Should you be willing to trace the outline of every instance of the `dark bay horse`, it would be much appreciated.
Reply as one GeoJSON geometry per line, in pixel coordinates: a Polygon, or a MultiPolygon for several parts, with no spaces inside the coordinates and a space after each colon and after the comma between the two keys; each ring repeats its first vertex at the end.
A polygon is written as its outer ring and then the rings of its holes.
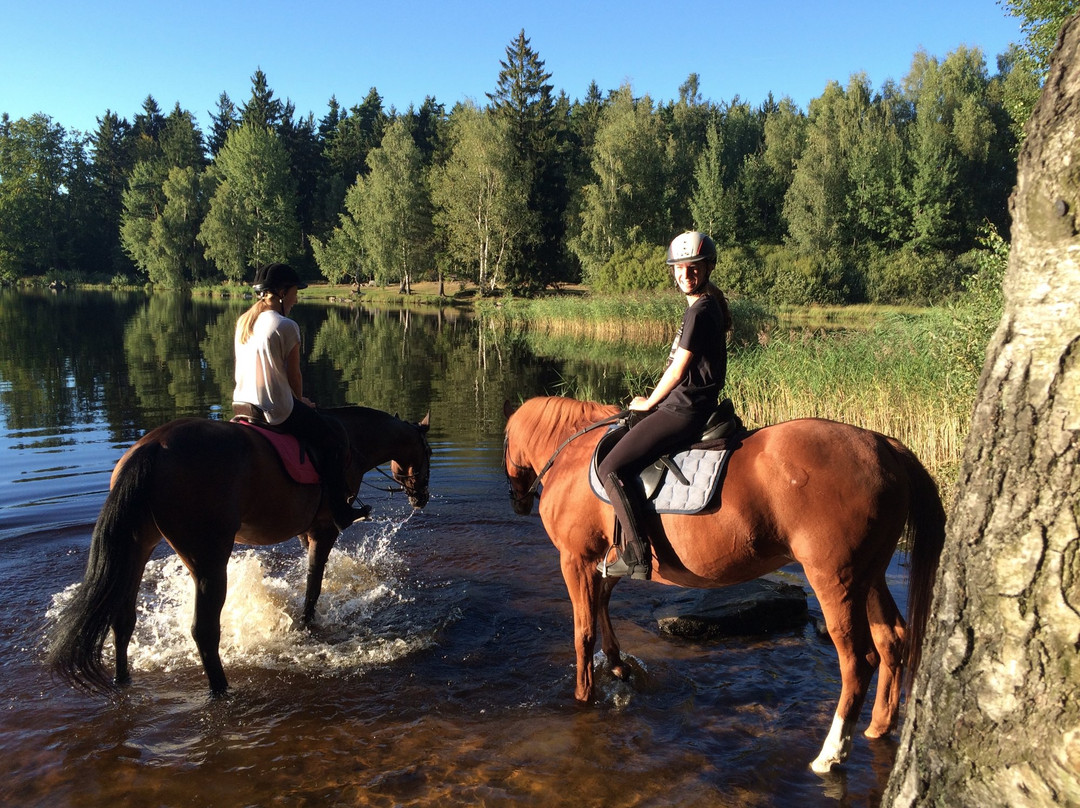
{"type": "MultiPolygon", "coordinates": [[[[219,654],[220,614],[226,597],[228,561],[234,544],[270,545],[299,535],[308,552],[308,568],[303,619],[306,625],[313,619],[326,562],[338,534],[319,484],[294,483],[272,447],[256,428],[236,423],[183,417],[149,431],[124,454],[113,470],[110,490],[93,531],[85,578],[51,630],[49,660],[53,670],[72,683],[92,689],[109,689],[112,685],[102,659],[104,641],[111,628],[115,647],[115,684],[129,681],[128,646],[135,627],[137,596],[144,569],[157,543],[164,538],[186,565],[197,587],[192,632],[212,693],[222,694],[228,686],[219,654]]],[[[367,407],[342,407],[321,410],[341,423],[348,442],[346,479],[351,491],[357,491],[365,472],[389,461],[393,478],[404,490],[415,509],[427,504],[431,449],[427,441],[429,416],[415,424],[367,407]]]]}
{"type": "MultiPolygon", "coordinates": [[[[698,588],[726,586],[752,579],[798,561],[818,599],[839,658],[842,690],[830,731],[812,768],[820,774],[843,762],[850,752],[852,732],[876,668],[879,677],[868,737],[877,738],[897,727],[904,662],[912,673],[918,663],[934,578],[944,539],[945,514],[936,484],[915,455],[897,440],[850,425],[819,419],[798,419],[749,432],[730,457],[720,496],[700,515],[652,515],[646,520],[654,551],[653,581],[698,588]],[[886,585],[885,572],[900,538],[906,530],[911,560],[908,617],[906,624],[886,585]]],[[[599,619],[603,650],[615,676],[626,676],[608,612],[611,592],[619,578],[601,578],[596,565],[612,540],[613,510],[594,495],[587,480],[588,463],[604,429],[597,429],[564,443],[586,426],[618,413],[616,407],[553,396],[529,399],[515,411],[506,404],[505,463],[514,511],[528,515],[534,504],[534,481],[543,472],[540,513],[545,528],[560,554],[561,568],[573,607],[577,672],[575,697],[584,702],[593,698],[593,656],[599,619]]]]}

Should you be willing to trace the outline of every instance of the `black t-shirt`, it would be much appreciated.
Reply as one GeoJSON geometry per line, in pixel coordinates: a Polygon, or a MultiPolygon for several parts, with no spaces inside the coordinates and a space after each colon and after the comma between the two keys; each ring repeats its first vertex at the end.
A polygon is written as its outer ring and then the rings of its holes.
{"type": "Polygon", "coordinates": [[[716,407],[720,392],[725,383],[727,361],[724,316],[719,303],[711,295],[703,295],[687,308],[669,355],[668,364],[672,361],[677,348],[682,347],[693,354],[687,371],[676,386],[661,403],[659,407],[681,415],[707,415],[716,407]]]}

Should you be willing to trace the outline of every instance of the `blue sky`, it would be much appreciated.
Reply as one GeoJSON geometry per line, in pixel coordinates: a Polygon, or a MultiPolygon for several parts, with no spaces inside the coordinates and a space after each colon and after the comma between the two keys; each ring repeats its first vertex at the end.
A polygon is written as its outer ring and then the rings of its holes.
{"type": "Polygon", "coordinates": [[[690,72],[699,73],[701,94],[712,101],[729,101],[736,95],[755,105],[772,95],[792,98],[803,110],[833,79],[845,84],[852,73],[864,72],[876,89],[889,79],[901,80],[920,48],[941,59],[960,46],[981,48],[991,74],[996,72],[996,56],[1021,39],[1019,21],[995,0],[838,0],[832,3],[813,0],[671,0],[667,2],[576,0],[456,2],[452,0],[266,0],[260,3],[208,0],[165,2],[118,0],[0,0],[0,110],[15,119],[43,111],[68,129],[92,130],[107,108],[131,120],[150,94],[166,114],[178,102],[206,127],[222,91],[239,104],[249,97],[253,72],[263,69],[277,98],[292,100],[298,114],[323,115],[332,94],[345,107],[360,103],[374,85],[386,106],[402,111],[432,95],[448,109],[468,97],[484,104],[486,92],[493,91],[506,48],[522,29],[552,75],[552,84],[573,99],[582,98],[593,79],[604,93],[629,83],[637,95],[648,94],[657,102],[673,99],[690,72]]]}

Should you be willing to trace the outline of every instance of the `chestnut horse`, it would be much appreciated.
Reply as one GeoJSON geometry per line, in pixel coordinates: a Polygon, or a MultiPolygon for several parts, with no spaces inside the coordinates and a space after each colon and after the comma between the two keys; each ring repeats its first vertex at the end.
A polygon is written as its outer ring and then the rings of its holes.
{"type": "MultiPolygon", "coordinates": [[[[112,472],[111,488],[93,530],[85,578],[53,627],[49,661],[54,671],[71,682],[94,690],[112,687],[102,659],[104,641],[111,628],[115,647],[115,684],[129,682],[128,645],[135,627],[138,587],[151,553],[163,536],[188,568],[196,586],[192,633],[213,694],[223,694],[228,686],[219,653],[220,615],[226,596],[228,562],[234,543],[263,546],[299,536],[309,555],[303,622],[312,621],[327,559],[338,535],[320,484],[299,484],[287,474],[275,450],[256,428],[237,423],[182,417],[149,431],[123,455],[112,472]]],[[[342,424],[342,439],[348,441],[346,479],[351,491],[357,491],[365,472],[390,461],[392,478],[404,489],[414,509],[427,504],[431,449],[427,441],[428,416],[415,425],[369,407],[342,407],[320,410],[342,424]]]]}
{"type": "MultiPolygon", "coordinates": [[[[897,727],[904,658],[911,674],[917,665],[936,570],[944,539],[945,515],[936,484],[914,454],[895,439],[854,426],[821,419],[800,419],[765,427],[746,434],[730,457],[719,496],[701,513],[692,515],[650,514],[646,520],[654,554],[652,581],[688,587],[720,587],[750,580],[798,561],[819,601],[839,658],[842,687],[832,726],[812,769],[822,774],[848,758],[854,726],[874,673],[878,669],[877,694],[867,736],[876,739],[897,727]],[[886,584],[885,571],[904,530],[910,539],[911,574],[908,623],[900,614],[886,584]]],[[[601,578],[596,565],[611,543],[614,510],[595,496],[587,480],[588,466],[603,429],[578,434],[584,427],[617,414],[617,407],[558,397],[536,397],[514,410],[506,404],[505,463],[514,511],[523,515],[532,511],[538,475],[543,475],[539,511],[545,528],[560,553],[561,568],[573,607],[577,671],[575,697],[588,702],[593,694],[592,662],[599,619],[604,653],[615,676],[626,676],[609,615],[610,595],[619,578],[601,578]]]]}

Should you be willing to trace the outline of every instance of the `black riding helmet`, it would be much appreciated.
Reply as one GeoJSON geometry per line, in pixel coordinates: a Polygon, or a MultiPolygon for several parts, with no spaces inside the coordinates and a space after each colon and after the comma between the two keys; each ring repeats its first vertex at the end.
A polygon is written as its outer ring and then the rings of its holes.
{"type": "Polygon", "coordinates": [[[296,271],[286,264],[280,263],[268,263],[257,268],[253,285],[253,291],[260,296],[268,292],[280,293],[293,286],[303,290],[308,285],[301,281],[296,271]]]}

